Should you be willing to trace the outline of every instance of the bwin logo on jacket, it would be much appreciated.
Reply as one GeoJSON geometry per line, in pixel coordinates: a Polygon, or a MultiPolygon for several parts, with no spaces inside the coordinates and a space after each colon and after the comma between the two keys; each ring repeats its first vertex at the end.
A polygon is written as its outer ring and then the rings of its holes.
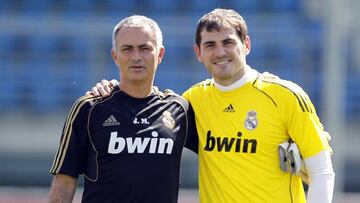
{"type": "Polygon", "coordinates": [[[118,154],[126,150],[127,153],[136,153],[140,154],[144,153],[155,154],[171,154],[173,149],[174,141],[170,138],[158,138],[158,132],[152,130],[151,135],[153,137],[129,137],[125,138],[121,137],[118,137],[118,132],[111,132],[110,140],[108,147],[108,153],[113,154],[118,154]]]}

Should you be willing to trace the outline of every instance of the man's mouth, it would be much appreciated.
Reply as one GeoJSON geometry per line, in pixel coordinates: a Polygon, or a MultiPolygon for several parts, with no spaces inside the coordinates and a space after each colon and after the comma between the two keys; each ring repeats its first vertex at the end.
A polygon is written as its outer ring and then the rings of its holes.
{"type": "Polygon", "coordinates": [[[231,62],[231,60],[220,60],[222,61],[217,61],[213,63],[216,65],[223,65],[227,64],[231,62]]]}
{"type": "Polygon", "coordinates": [[[134,65],[129,67],[132,69],[136,69],[137,70],[146,68],[144,66],[134,65]]]}

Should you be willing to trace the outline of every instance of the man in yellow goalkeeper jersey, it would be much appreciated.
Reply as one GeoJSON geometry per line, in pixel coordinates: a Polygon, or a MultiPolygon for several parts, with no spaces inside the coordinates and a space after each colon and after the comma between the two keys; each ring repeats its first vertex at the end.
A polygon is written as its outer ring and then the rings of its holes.
{"type": "MultiPolygon", "coordinates": [[[[194,109],[199,142],[198,150],[199,160],[199,183],[200,201],[204,203],[261,202],[312,203],[332,201],[334,183],[335,177],[330,156],[331,149],[328,143],[328,136],[319,120],[313,105],[308,96],[297,84],[277,78],[266,78],[246,64],[246,56],[250,53],[251,43],[245,20],[236,11],[224,9],[216,9],[201,18],[198,23],[196,33],[196,42],[194,49],[199,61],[204,64],[212,77],[189,88],[183,95],[191,104],[194,109]],[[286,171],[286,166],[281,166],[284,157],[279,158],[279,146],[290,140],[297,145],[307,172],[309,188],[306,199],[301,179],[298,175],[286,171]]],[[[104,88],[99,84],[97,88],[93,88],[94,94],[104,93],[104,88]]],[[[293,167],[291,163],[288,169],[291,172],[293,167]]],[[[285,152],[291,148],[285,146],[285,152]]]]}
{"type": "Polygon", "coordinates": [[[282,171],[279,166],[280,160],[278,154],[279,144],[291,139],[296,143],[302,156],[310,179],[308,195],[308,202],[331,202],[334,183],[334,175],[330,155],[331,149],[328,143],[328,137],[307,94],[297,85],[289,81],[277,79],[264,79],[246,63],[246,57],[251,51],[251,42],[247,32],[247,25],[243,18],[234,10],[216,9],[201,18],[198,23],[196,33],[196,43],[194,47],[198,60],[203,63],[213,78],[197,84],[186,91],[183,95],[188,100],[194,108],[199,139],[199,181],[200,198],[202,202],[306,202],[301,179],[293,174],[282,171]]]}

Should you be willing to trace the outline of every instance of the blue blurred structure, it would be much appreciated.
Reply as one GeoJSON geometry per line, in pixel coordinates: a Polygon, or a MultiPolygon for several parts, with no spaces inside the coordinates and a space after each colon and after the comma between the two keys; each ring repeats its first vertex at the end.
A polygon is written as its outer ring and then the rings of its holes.
{"type": "MultiPolygon", "coordinates": [[[[148,15],[158,21],[163,30],[165,39],[164,43],[167,49],[166,57],[157,78],[157,85],[161,88],[171,88],[179,92],[183,91],[192,84],[208,76],[194,56],[192,48],[196,20],[206,12],[218,7],[231,8],[241,12],[247,21],[253,44],[253,48],[249,58],[249,63],[261,71],[265,70],[277,74],[286,79],[292,80],[302,85],[314,101],[315,105],[319,105],[319,94],[318,81],[321,77],[320,62],[321,64],[322,27],[321,23],[310,20],[302,9],[301,2],[296,0],[250,1],[220,0],[199,1],[158,1],[154,0],[122,1],[107,0],[101,3],[93,0],[83,0],[79,1],[69,0],[59,2],[50,0],[24,1],[12,1],[2,0],[2,18],[14,16],[18,17],[16,23],[21,25],[32,19],[39,22],[39,29],[33,27],[31,31],[19,28],[8,32],[0,31],[0,73],[5,80],[1,80],[0,86],[6,93],[0,94],[0,111],[18,107],[38,112],[56,111],[68,106],[68,102],[74,100],[87,90],[90,86],[103,77],[116,79],[117,75],[103,74],[109,69],[116,69],[112,63],[110,55],[111,38],[111,26],[106,30],[98,30],[96,25],[108,19],[112,19],[112,26],[119,20],[124,17],[135,13],[148,15]],[[92,29],[81,30],[81,24],[91,25],[91,19],[97,19],[92,29]],[[106,41],[108,50],[99,51],[106,41]],[[23,99],[24,90],[30,91],[29,96],[23,99]],[[13,83],[17,83],[16,87],[9,87],[8,83],[13,83]],[[102,75],[96,73],[105,70],[102,75]],[[66,27],[76,26],[77,22],[80,27],[66,27]]],[[[350,114],[346,118],[352,119],[360,114],[358,98],[360,97],[359,91],[351,91],[358,87],[355,79],[348,81],[349,94],[346,100],[344,109],[350,114]]]]}
{"type": "MultiPolygon", "coordinates": [[[[300,0],[271,0],[267,1],[255,0],[246,1],[232,0],[185,0],[181,1],[171,0],[67,0],[63,1],[51,0],[0,0],[0,115],[8,115],[14,112],[31,112],[33,116],[61,112],[66,112],[71,104],[94,84],[104,78],[118,78],[118,72],[110,56],[112,28],[122,18],[132,14],[142,14],[157,20],[163,31],[166,50],[165,58],[158,71],[155,84],[161,89],[170,88],[180,93],[192,85],[208,77],[207,72],[197,60],[193,51],[194,36],[196,21],[205,13],[217,7],[231,8],[241,13],[248,23],[250,36],[252,40],[252,49],[247,62],[260,71],[268,71],[295,82],[303,87],[319,111],[322,79],[322,61],[323,23],[308,17],[300,0]]],[[[344,109],[348,121],[360,120],[360,71],[354,71],[347,80],[346,98],[344,98],[344,109]]],[[[360,181],[351,184],[360,192],[360,181]]],[[[7,173],[4,168],[0,168],[0,177],[7,173]]],[[[0,163],[4,160],[6,156],[0,156],[0,163]]],[[[51,159],[49,154],[44,160],[51,159]]],[[[2,184],[12,184],[6,181],[2,184]]],[[[185,182],[184,185],[194,185],[185,182]]],[[[349,62],[354,60],[348,57],[349,62]]],[[[346,67],[345,71],[352,68],[346,67]]],[[[21,179],[17,179],[20,185],[21,179]]]]}

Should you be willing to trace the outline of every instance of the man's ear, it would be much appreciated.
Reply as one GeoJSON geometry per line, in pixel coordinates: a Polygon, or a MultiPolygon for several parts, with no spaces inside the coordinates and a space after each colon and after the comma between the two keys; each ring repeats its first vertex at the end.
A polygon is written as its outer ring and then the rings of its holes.
{"type": "Polygon", "coordinates": [[[161,63],[163,58],[165,54],[165,48],[162,46],[159,51],[158,60],[158,64],[160,64],[161,63]]]}
{"type": "Polygon", "coordinates": [[[199,45],[198,47],[196,43],[194,46],[194,51],[198,59],[201,63],[203,62],[201,54],[201,51],[199,45]]]}
{"type": "Polygon", "coordinates": [[[111,50],[111,55],[116,65],[119,66],[117,58],[116,52],[113,47],[111,50]]]}
{"type": "Polygon", "coordinates": [[[247,35],[245,39],[244,46],[245,44],[245,54],[248,55],[250,53],[251,49],[251,41],[249,36],[247,35]]]}

